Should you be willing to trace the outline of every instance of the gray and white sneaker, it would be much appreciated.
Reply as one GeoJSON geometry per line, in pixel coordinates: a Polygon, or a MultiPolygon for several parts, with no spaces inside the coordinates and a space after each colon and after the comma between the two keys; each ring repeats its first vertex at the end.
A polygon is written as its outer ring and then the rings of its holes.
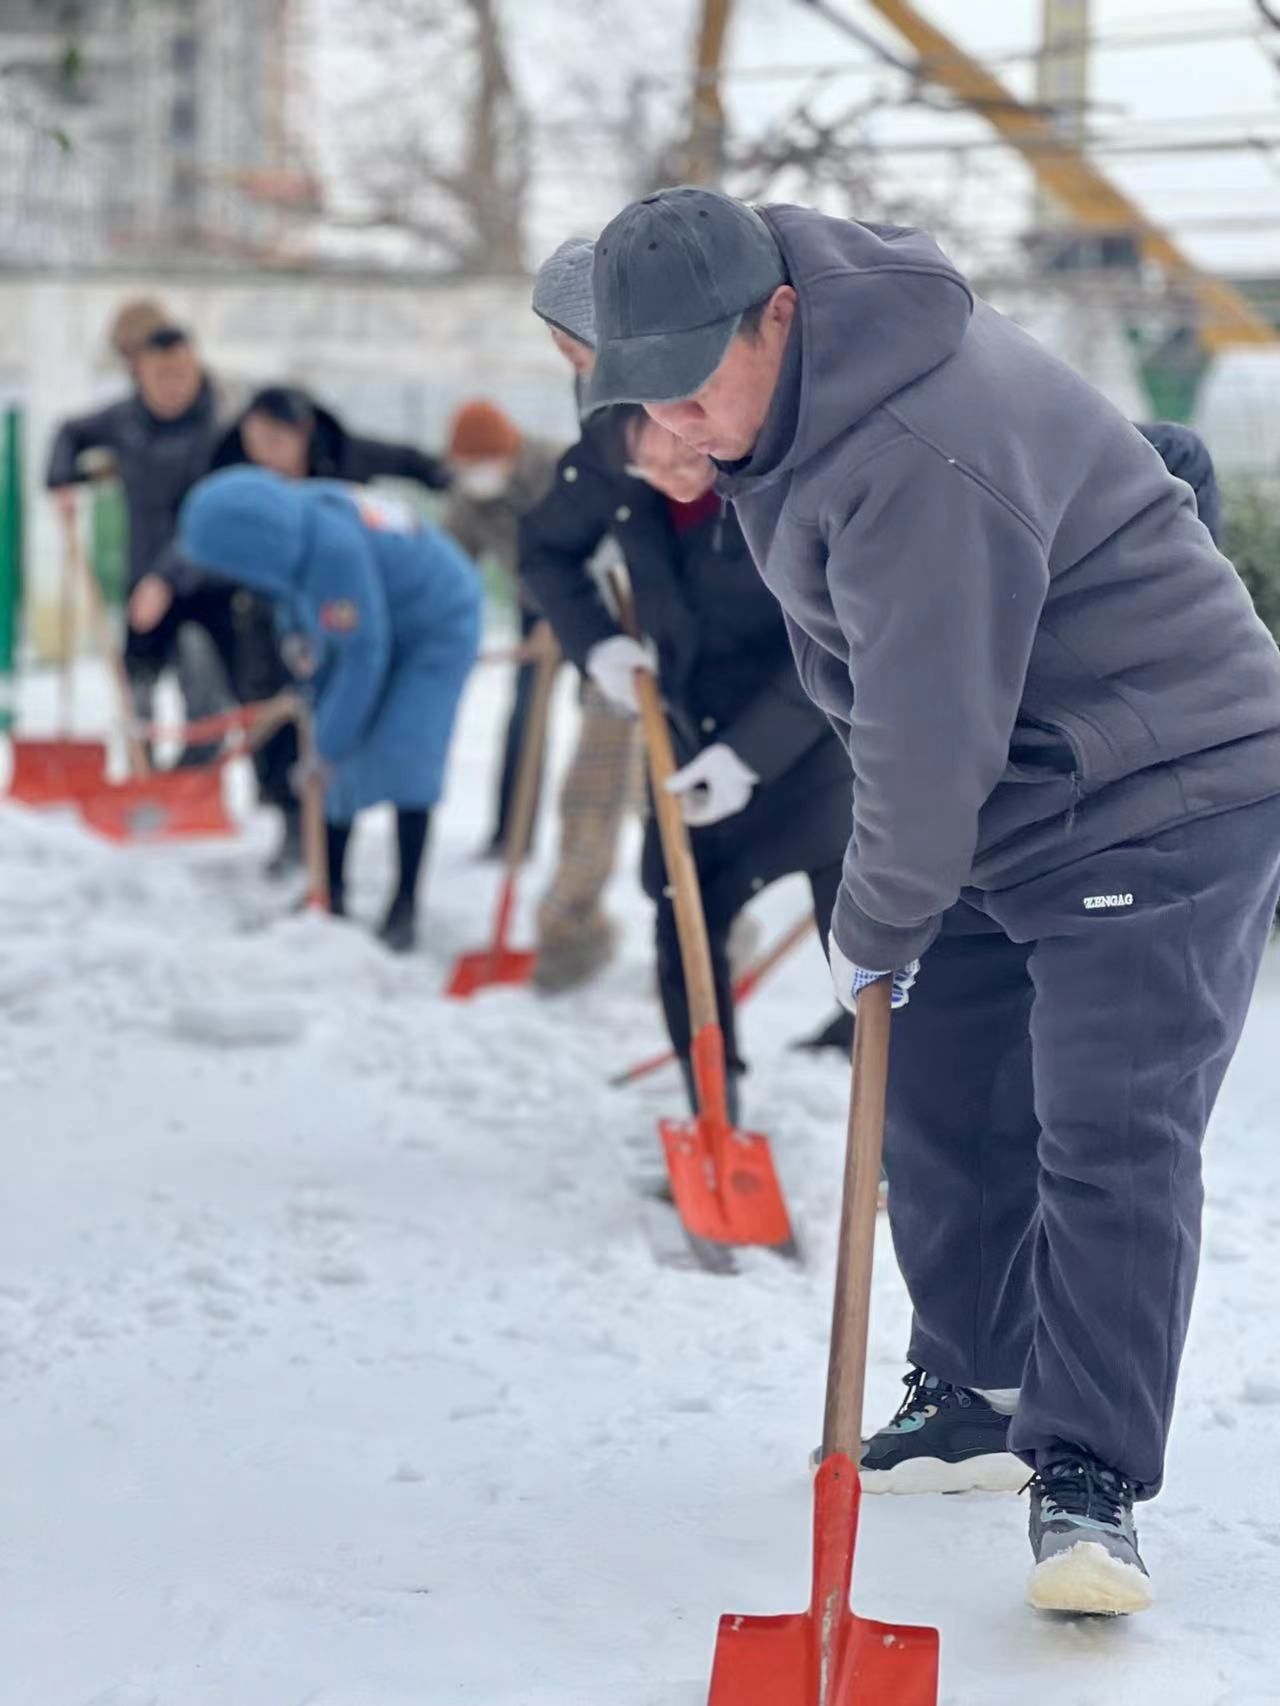
{"type": "Polygon", "coordinates": [[[1153,1603],[1153,1589],[1139,1550],[1133,1514],[1134,1484],[1083,1451],[1065,1452],[1042,1467],[1031,1481],[1030,1544],[1036,1561],[1028,1585],[1028,1602],[1039,1611],[1119,1616],[1145,1610],[1153,1603]]]}

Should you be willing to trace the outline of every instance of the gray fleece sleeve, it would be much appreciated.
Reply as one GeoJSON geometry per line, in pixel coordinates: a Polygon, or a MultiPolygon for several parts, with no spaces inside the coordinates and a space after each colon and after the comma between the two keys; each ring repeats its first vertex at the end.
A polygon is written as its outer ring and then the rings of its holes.
{"type": "Polygon", "coordinates": [[[969,877],[977,843],[979,811],[1003,774],[1049,576],[1045,550],[1024,518],[963,468],[913,439],[898,441],[879,454],[855,479],[865,496],[828,544],[827,580],[834,610],[848,646],[852,696],[848,741],[854,776],[853,824],[832,931],[842,951],[857,965],[880,972],[900,968],[924,952],[969,877]]]}

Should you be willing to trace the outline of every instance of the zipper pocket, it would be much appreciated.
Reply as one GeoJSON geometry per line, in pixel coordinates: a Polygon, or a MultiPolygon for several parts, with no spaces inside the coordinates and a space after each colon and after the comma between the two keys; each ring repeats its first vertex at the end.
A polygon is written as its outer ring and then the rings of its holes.
{"type": "Polygon", "coordinates": [[[1071,782],[1071,796],[1065,819],[1065,831],[1070,832],[1074,825],[1078,808],[1083,797],[1084,753],[1079,741],[1070,729],[1058,722],[1025,714],[1019,718],[1027,726],[1038,729],[1064,742],[1070,752],[1072,761],[1071,782]]]}

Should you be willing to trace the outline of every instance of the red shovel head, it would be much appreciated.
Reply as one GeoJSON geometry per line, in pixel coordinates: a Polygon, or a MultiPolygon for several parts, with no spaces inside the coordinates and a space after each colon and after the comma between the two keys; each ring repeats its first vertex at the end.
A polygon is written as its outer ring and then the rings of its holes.
{"type": "Polygon", "coordinates": [[[719,1244],[785,1246],[794,1238],[767,1139],[762,1135],[744,1132],[701,1115],[682,1121],[662,1120],[660,1130],[674,1200],[684,1226],[692,1236],[719,1244]]]}
{"type": "Polygon", "coordinates": [[[42,740],[15,738],[13,742],[13,768],[9,791],[11,797],[23,803],[38,806],[68,803],[105,786],[106,748],[98,741],[42,740]]]}
{"type": "Polygon", "coordinates": [[[125,843],[224,836],[236,833],[237,825],[227,812],[222,795],[221,767],[211,766],[168,771],[134,779],[102,789],[78,801],[80,813],[86,824],[107,838],[125,843]]]}
{"type": "Polygon", "coordinates": [[[660,1127],[673,1198],[687,1232],[694,1238],[727,1245],[793,1246],[793,1235],[767,1138],[737,1129],[727,1120],[723,1039],[719,1025],[710,1024],[697,1031],[691,1041],[691,1064],[697,1091],[698,1115],[683,1121],[662,1121],[660,1127]]]}
{"type": "Polygon", "coordinates": [[[813,1597],[808,1612],[771,1617],[725,1615],[720,1621],[708,1706],[938,1706],[939,1635],[934,1629],[873,1621],[853,1614],[849,1602],[860,1493],[856,1468],[847,1456],[829,1456],[818,1470],[814,1485],[813,1597]]]}
{"type": "Polygon", "coordinates": [[[486,987],[525,986],[532,978],[537,956],[534,950],[511,950],[506,944],[515,904],[516,866],[510,866],[500,888],[492,941],[488,948],[463,954],[457,960],[446,988],[447,997],[464,1000],[486,987]]]}
{"type": "Polygon", "coordinates": [[[490,948],[462,954],[456,961],[445,992],[451,999],[466,999],[486,987],[526,985],[532,977],[537,956],[535,951],[490,948]]]}

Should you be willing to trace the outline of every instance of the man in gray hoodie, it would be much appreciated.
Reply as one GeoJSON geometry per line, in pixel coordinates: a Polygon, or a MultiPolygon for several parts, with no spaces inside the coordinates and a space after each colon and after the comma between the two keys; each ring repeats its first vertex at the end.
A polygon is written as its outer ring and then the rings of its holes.
{"type": "Polygon", "coordinates": [[[1193,497],[1136,429],[1084,382],[981,300],[924,233],[829,218],[798,206],[756,210],[707,190],[678,187],[627,207],[598,239],[594,281],[599,347],[590,402],[642,401],[655,419],[718,461],[760,573],[784,606],[801,681],[846,741],[853,773],[851,831],[828,949],[837,995],[850,1008],[866,984],[893,974],[896,1008],[887,1146],[892,1231],[915,1311],[906,1399],[895,1419],[864,1446],[864,1485],[908,1489],[1007,1485],[1010,1452],[1033,1470],[1031,1603],[1046,1610],[1124,1612],[1151,1602],[1132,1505],[1157,1493],[1198,1260],[1203,1130],[1242,1027],[1280,888],[1280,655],[1196,513],[1193,497]]]}

